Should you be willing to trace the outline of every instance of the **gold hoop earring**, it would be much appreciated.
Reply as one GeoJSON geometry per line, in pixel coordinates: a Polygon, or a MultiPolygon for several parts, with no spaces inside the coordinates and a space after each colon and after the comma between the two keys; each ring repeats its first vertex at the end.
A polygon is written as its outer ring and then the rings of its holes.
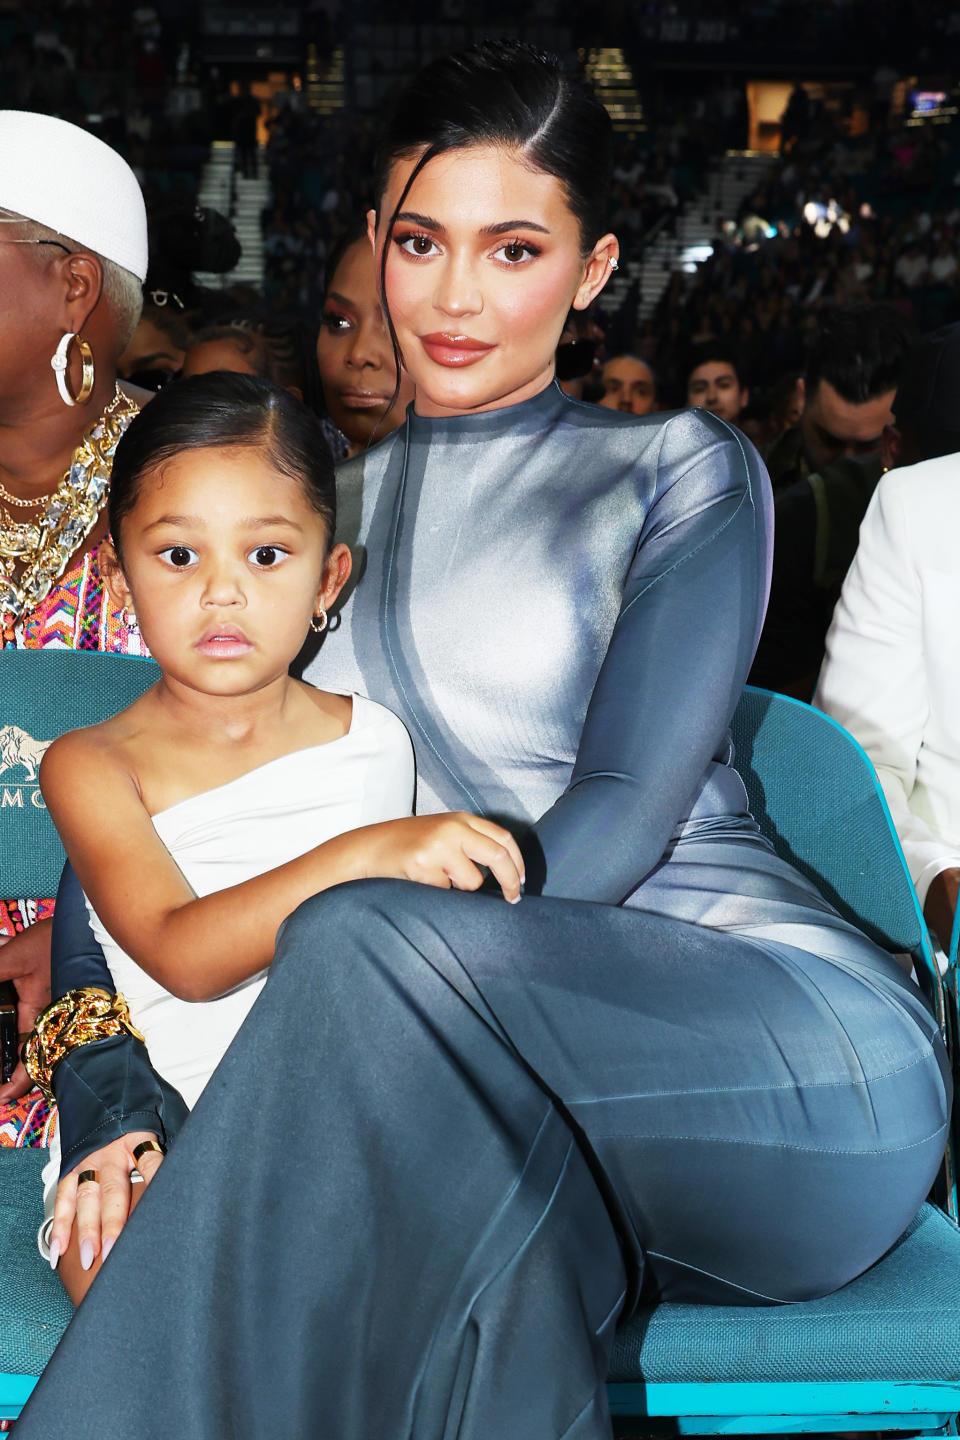
{"type": "Polygon", "coordinates": [[[87,403],[94,389],[95,373],[92,349],[87,341],[74,332],[64,332],[50,363],[55,375],[57,387],[64,404],[70,407],[87,403]],[[82,380],[80,389],[75,396],[71,394],[67,383],[68,355],[70,345],[73,340],[77,341],[82,361],[82,380]]]}
{"type": "Polygon", "coordinates": [[[328,622],[328,616],[322,604],[321,604],[317,613],[314,614],[310,622],[310,630],[315,633],[320,634],[326,630],[328,622]]]}

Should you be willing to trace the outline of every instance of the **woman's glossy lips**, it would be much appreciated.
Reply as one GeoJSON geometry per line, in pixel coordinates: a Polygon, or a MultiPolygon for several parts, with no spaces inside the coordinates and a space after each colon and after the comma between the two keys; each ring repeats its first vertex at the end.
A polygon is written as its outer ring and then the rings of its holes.
{"type": "Polygon", "coordinates": [[[203,655],[220,659],[238,658],[249,653],[253,648],[253,644],[240,628],[230,625],[215,625],[207,628],[194,647],[203,655]]]}
{"type": "Polygon", "coordinates": [[[387,407],[392,395],[359,389],[357,390],[342,390],[336,393],[340,403],[345,409],[358,410],[381,408],[387,407]]]}
{"type": "Polygon", "coordinates": [[[480,360],[495,347],[491,345],[466,336],[443,333],[435,333],[419,337],[421,344],[431,359],[443,366],[458,368],[470,365],[480,360]]]}

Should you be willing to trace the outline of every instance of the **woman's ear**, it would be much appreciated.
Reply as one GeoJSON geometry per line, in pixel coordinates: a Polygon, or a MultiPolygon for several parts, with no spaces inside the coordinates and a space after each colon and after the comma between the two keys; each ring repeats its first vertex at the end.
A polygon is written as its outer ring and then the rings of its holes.
{"type": "Polygon", "coordinates": [[[604,288],[613,270],[618,269],[619,259],[619,243],[615,235],[609,233],[597,241],[586,264],[582,281],[572,301],[572,308],[579,310],[586,310],[604,288]]]}
{"type": "Polygon", "coordinates": [[[132,594],[127,583],[116,548],[112,542],[105,540],[100,544],[97,557],[100,570],[110,597],[118,608],[134,608],[132,594]]]}
{"type": "Polygon", "coordinates": [[[101,262],[97,257],[86,252],[74,252],[62,257],[59,268],[65,287],[65,302],[64,323],[66,328],[80,335],[100,300],[103,288],[103,274],[101,262]]]}
{"type": "Polygon", "coordinates": [[[367,237],[371,245],[371,249],[375,252],[376,248],[376,243],[375,238],[376,232],[377,214],[376,210],[371,208],[366,213],[367,237]]]}
{"type": "Polygon", "coordinates": [[[317,596],[318,604],[329,611],[349,578],[352,567],[352,559],[349,547],[342,542],[333,546],[325,562],[321,585],[317,596]]]}

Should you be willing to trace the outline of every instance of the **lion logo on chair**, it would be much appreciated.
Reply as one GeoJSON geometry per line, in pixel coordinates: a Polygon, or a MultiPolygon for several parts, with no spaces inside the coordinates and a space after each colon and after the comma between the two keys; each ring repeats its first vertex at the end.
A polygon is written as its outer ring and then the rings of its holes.
{"type": "Polygon", "coordinates": [[[40,761],[53,740],[36,740],[19,726],[10,724],[0,727],[0,775],[18,765],[26,769],[28,782],[35,782],[40,761]]]}

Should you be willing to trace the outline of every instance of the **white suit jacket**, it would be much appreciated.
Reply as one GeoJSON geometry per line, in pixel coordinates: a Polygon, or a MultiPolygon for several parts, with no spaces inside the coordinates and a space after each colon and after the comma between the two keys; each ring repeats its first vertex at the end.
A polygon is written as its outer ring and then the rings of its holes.
{"type": "Polygon", "coordinates": [[[922,905],[932,878],[945,868],[960,867],[960,454],[889,472],[880,481],[861,526],[858,549],[833,617],[814,703],[851,731],[873,759],[922,905]]]}

